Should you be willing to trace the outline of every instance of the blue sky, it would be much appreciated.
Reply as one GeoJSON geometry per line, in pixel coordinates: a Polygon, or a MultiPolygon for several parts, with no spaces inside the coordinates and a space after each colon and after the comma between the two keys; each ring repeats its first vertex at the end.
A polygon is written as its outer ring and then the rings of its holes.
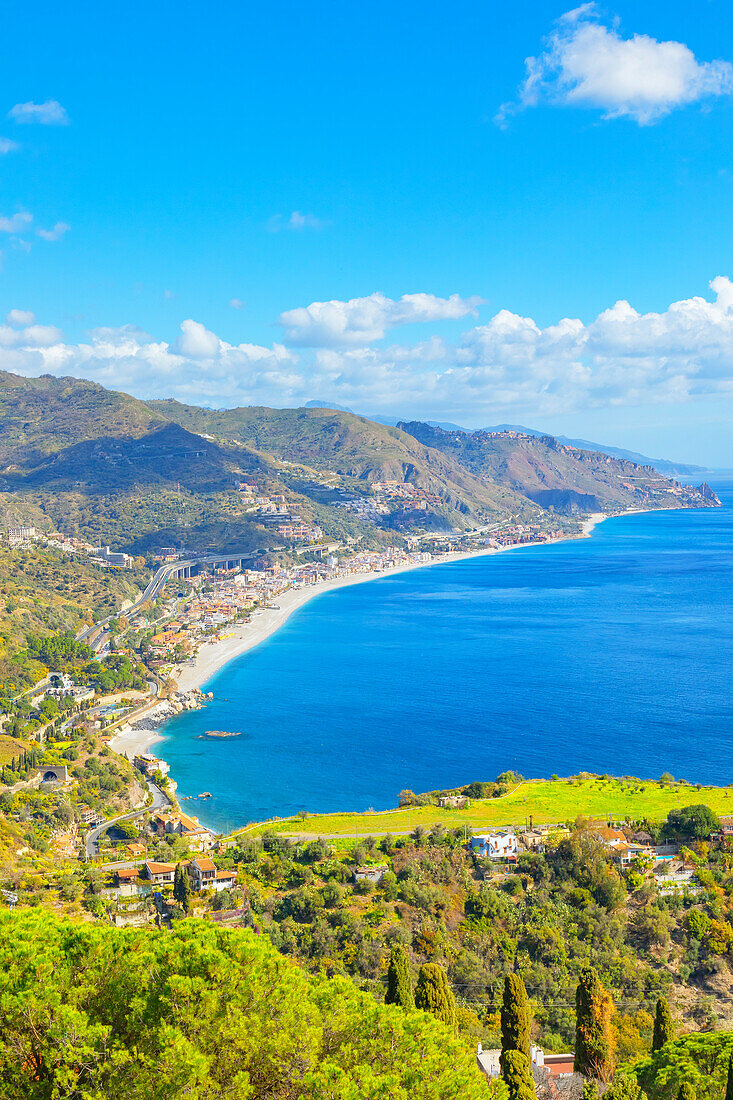
{"type": "Polygon", "coordinates": [[[29,374],[72,373],[139,394],[224,405],[254,403],[291,405],[322,398],[368,413],[451,420],[471,426],[512,421],[712,464],[733,466],[729,429],[733,383],[733,241],[733,21],[729,4],[660,2],[570,6],[538,0],[509,7],[486,0],[445,4],[159,3],[118,6],[10,4],[11,49],[4,56],[0,120],[0,313],[11,317],[0,331],[0,367],[29,374]]]}

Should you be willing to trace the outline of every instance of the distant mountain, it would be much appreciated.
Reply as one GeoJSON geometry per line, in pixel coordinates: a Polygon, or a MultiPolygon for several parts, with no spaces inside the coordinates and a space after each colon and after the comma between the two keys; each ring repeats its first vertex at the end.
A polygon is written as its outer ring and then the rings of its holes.
{"type": "MultiPolygon", "coordinates": [[[[400,427],[428,446],[449,455],[476,475],[520,492],[544,507],[566,512],[571,511],[583,512],[624,508],[662,506],[662,501],[673,507],[681,498],[677,495],[674,485],[650,466],[637,464],[623,458],[615,458],[602,452],[575,448],[549,436],[530,433],[516,427],[471,432],[447,431],[419,422],[402,422],[400,427]]],[[[700,503],[708,502],[705,493],[699,493],[700,503]]]]}
{"type": "MultiPolygon", "coordinates": [[[[654,459],[638,452],[581,439],[570,438],[563,435],[552,435],[560,442],[568,446],[605,454],[615,458],[624,459],[640,465],[649,465],[660,472],[670,476],[692,476],[706,472],[708,468],[664,459],[654,459]]],[[[539,438],[550,434],[550,433],[517,424],[505,423],[478,429],[471,429],[449,422],[427,420],[421,422],[448,431],[456,431],[472,434],[477,431],[492,433],[511,431],[539,438]]],[[[403,418],[373,416],[369,418],[378,423],[394,426],[403,422],[403,418]]],[[[335,409],[339,406],[310,402],[307,407],[319,406],[335,409]]]]}
{"type": "Polygon", "coordinates": [[[338,405],[330,402],[317,400],[310,400],[305,403],[304,408],[321,408],[335,411],[339,411],[353,413],[353,410],[347,407],[338,405]]]}
{"type": "Polygon", "coordinates": [[[692,475],[704,473],[707,468],[694,465],[681,463],[666,459],[650,458],[638,452],[595,443],[580,439],[573,439],[558,435],[558,440],[569,446],[585,450],[594,450],[620,459],[624,459],[642,465],[650,465],[661,473],[671,476],[680,475],[692,475]]]}
{"type": "Polygon", "coordinates": [[[512,513],[531,513],[530,501],[511,490],[476,478],[466,469],[441,452],[432,451],[398,428],[381,424],[355,414],[318,406],[309,408],[277,409],[250,406],[213,412],[167,400],[149,402],[150,409],[189,430],[245,445],[281,460],[335,473],[341,477],[367,483],[386,480],[407,481],[439,495],[445,500],[446,516],[457,526],[465,526],[476,515],[488,520],[512,513]]]}
{"type": "MultiPolygon", "coordinates": [[[[570,447],[606,454],[612,457],[627,460],[640,465],[648,465],[662,473],[672,476],[676,474],[683,475],[693,475],[705,472],[706,468],[698,466],[676,462],[666,459],[655,459],[638,452],[581,439],[572,438],[561,435],[554,435],[558,441],[570,447]]],[[[549,433],[519,425],[503,424],[482,429],[487,432],[517,431],[535,437],[541,437],[549,433]]]]}
{"type": "Polygon", "coordinates": [[[51,525],[96,544],[104,543],[141,552],[153,546],[182,544],[192,548],[257,549],[273,545],[273,528],[236,489],[240,481],[255,481],[262,496],[279,499],[284,508],[322,528],[327,537],[355,540],[366,549],[393,540],[395,530],[465,529],[515,520],[533,522],[548,508],[557,513],[715,502],[710,497],[680,492],[660,474],[624,459],[563,445],[553,438],[514,430],[501,433],[471,432],[419,422],[388,425],[323,405],[294,409],[254,407],[214,410],[168,400],[145,402],[81,379],[50,376],[28,379],[0,371],[0,526],[26,522],[47,529],[51,525]],[[426,491],[424,508],[393,507],[385,513],[343,506],[369,495],[373,482],[409,483],[426,491]]]}

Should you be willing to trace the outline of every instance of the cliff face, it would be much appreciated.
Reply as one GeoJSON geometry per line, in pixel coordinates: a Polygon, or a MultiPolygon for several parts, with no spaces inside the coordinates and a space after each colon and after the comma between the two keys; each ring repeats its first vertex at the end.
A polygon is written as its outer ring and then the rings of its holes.
{"type": "Polygon", "coordinates": [[[697,487],[696,491],[700,496],[704,502],[710,506],[716,507],[721,506],[721,502],[719,498],[707,482],[702,482],[700,486],[697,487]]]}
{"type": "Polygon", "coordinates": [[[648,465],[639,465],[629,460],[566,445],[549,436],[532,436],[519,431],[480,432],[447,431],[419,422],[408,422],[399,426],[431,448],[449,455],[476,475],[519,492],[545,507],[561,510],[591,511],[651,507],[715,506],[720,503],[708,486],[697,489],[680,485],[648,465]]]}

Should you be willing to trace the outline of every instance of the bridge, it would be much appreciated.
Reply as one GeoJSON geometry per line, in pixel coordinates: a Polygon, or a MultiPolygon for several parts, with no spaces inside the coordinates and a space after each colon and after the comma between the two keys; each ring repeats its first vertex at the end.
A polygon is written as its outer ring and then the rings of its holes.
{"type": "MultiPolygon", "coordinates": [[[[161,566],[152,577],[145,590],[136,602],[125,610],[124,614],[130,619],[146,601],[154,600],[167,582],[172,579],[189,579],[199,573],[202,567],[217,567],[229,569],[242,568],[246,562],[265,554],[282,550],[281,545],[244,552],[233,551],[228,553],[216,552],[209,554],[197,555],[161,566]]],[[[105,628],[120,612],[116,613],[81,630],[77,635],[77,640],[87,642],[97,654],[104,646],[107,635],[105,628]]]]}
{"type": "Polygon", "coordinates": [[[245,563],[267,551],[258,550],[245,553],[215,554],[193,557],[189,559],[182,559],[175,563],[170,564],[167,568],[167,579],[187,579],[198,574],[202,567],[220,568],[227,569],[242,568],[245,563]]]}

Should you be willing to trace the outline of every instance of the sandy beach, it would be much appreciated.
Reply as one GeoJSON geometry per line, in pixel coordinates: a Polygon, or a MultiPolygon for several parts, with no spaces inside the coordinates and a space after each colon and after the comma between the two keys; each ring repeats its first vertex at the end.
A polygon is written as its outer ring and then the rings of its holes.
{"type": "MultiPolygon", "coordinates": [[[[231,661],[260,644],[281,627],[294,612],[316,597],[343,587],[374,581],[403,572],[485,556],[573,540],[569,538],[459,553],[449,553],[425,562],[412,563],[375,573],[366,573],[289,590],[277,597],[277,606],[255,612],[248,623],[227,628],[224,637],[203,644],[194,659],[172,671],[180,692],[187,692],[195,688],[201,688],[217,672],[231,661]]],[[[138,753],[147,752],[157,742],[163,739],[162,729],[169,717],[161,714],[158,727],[156,721],[157,704],[144,717],[144,728],[124,727],[110,740],[109,745],[115,751],[130,758],[138,753]]],[[[595,526],[608,517],[600,512],[589,515],[583,522],[580,538],[589,537],[595,526]]]]}
{"type": "MultiPolygon", "coordinates": [[[[294,612],[311,600],[325,593],[356,584],[374,581],[403,572],[526,548],[550,545],[554,542],[570,540],[562,539],[460,553],[449,553],[426,562],[412,563],[375,573],[367,573],[287,591],[277,598],[277,610],[263,610],[253,616],[249,623],[231,628],[229,636],[203,645],[195,659],[173,672],[181,691],[202,686],[221,668],[235,658],[255,647],[276,631],[294,612]]],[[[583,522],[581,538],[589,536],[595,526],[607,517],[604,513],[594,513],[583,522]]]]}

